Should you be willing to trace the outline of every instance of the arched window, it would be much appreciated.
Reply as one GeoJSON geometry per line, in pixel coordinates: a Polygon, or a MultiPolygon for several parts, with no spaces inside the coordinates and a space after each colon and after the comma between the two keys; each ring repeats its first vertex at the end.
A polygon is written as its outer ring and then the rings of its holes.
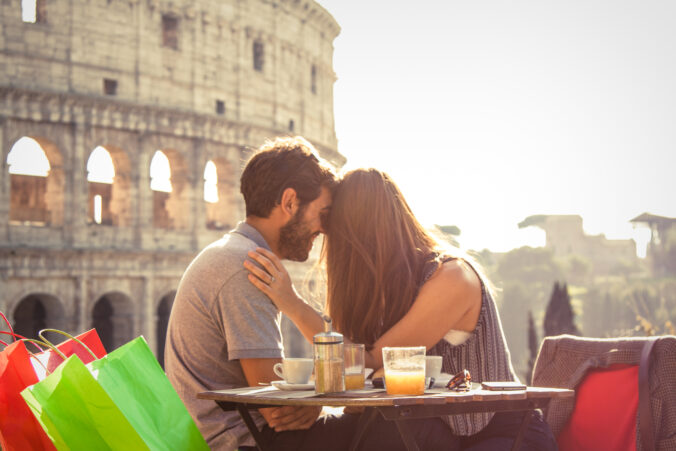
{"type": "Polygon", "coordinates": [[[208,229],[217,230],[223,230],[228,229],[232,226],[233,218],[234,187],[235,175],[231,164],[226,160],[222,158],[216,158],[207,162],[204,173],[205,184],[204,187],[204,199],[206,203],[206,225],[208,229]]]}
{"type": "Polygon", "coordinates": [[[92,151],[87,164],[89,192],[89,220],[97,224],[113,224],[113,218],[111,212],[112,186],[115,175],[115,168],[110,154],[104,147],[98,146],[92,151]]]}
{"type": "Polygon", "coordinates": [[[50,215],[45,198],[47,193],[47,180],[51,167],[44,150],[36,140],[27,137],[23,137],[14,144],[8,155],[7,160],[11,180],[10,195],[10,221],[40,225],[44,225],[50,222],[50,215]]]}
{"type": "Polygon", "coordinates": [[[213,161],[209,160],[206,164],[204,174],[204,200],[209,203],[217,203],[219,199],[218,196],[218,176],[216,166],[213,161]]]}
{"type": "Polygon", "coordinates": [[[27,137],[21,137],[14,145],[10,151],[7,158],[7,162],[9,166],[9,173],[14,174],[47,177],[50,170],[50,164],[44,151],[38,142],[31,138],[27,137]]]}
{"type": "Polygon", "coordinates": [[[154,227],[163,228],[172,228],[173,222],[169,214],[167,203],[170,197],[172,191],[171,176],[171,170],[168,158],[162,151],[157,150],[152,158],[150,167],[151,189],[153,192],[153,223],[154,227]]]}

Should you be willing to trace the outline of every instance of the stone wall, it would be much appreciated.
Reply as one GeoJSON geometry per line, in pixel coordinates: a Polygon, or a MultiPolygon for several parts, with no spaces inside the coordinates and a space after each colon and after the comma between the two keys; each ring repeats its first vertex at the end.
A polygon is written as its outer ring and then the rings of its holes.
{"type": "MultiPolygon", "coordinates": [[[[23,23],[19,1],[0,0],[0,217],[0,310],[12,317],[25,299],[40,299],[48,325],[78,333],[92,326],[94,306],[104,297],[114,307],[115,346],[137,335],[144,335],[153,349],[162,349],[156,335],[162,315],[159,303],[173,296],[183,271],[198,251],[244,217],[244,207],[238,188],[242,166],[252,150],[273,136],[302,134],[313,142],[323,156],[340,167],[345,159],[338,153],[333,121],[333,94],[332,43],[340,29],[332,17],[315,2],[238,0],[187,1],[135,0],[110,2],[106,0],[47,1],[42,22],[23,23]],[[11,215],[12,186],[24,186],[27,182],[9,174],[7,157],[14,144],[22,137],[34,138],[44,150],[51,168],[45,184],[46,221],[33,221],[11,215]],[[115,171],[107,220],[100,224],[92,222],[91,189],[86,168],[90,153],[100,145],[111,155],[115,171]],[[157,192],[150,189],[149,163],[158,149],[170,160],[172,189],[165,202],[168,221],[157,222],[157,192]],[[203,200],[204,170],[208,160],[215,164],[218,175],[219,204],[208,204],[203,200]],[[253,42],[263,43],[262,70],[254,69],[253,42]],[[165,18],[177,25],[167,45],[165,18]]],[[[294,267],[292,274],[300,282],[307,267],[294,267]]]]}

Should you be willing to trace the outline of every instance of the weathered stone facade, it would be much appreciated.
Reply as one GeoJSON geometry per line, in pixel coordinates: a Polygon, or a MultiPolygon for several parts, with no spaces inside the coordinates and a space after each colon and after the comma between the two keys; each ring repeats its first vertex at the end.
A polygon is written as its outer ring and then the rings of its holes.
{"type": "Polygon", "coordinates": [[[327,159],[341,166],[345,160],[337,151],[333,112],[333,41],[340,30],[334,19],[313,0],[132,0],[111,2],[106,0],[39,0],[36,23],[23,22],[20,0],[0,0],[0,146],[3,166],[0,181],[0,309],[13,320],[29,313],[48,326],[78,332],[97,324],[109,329],[114,347],[142,333],[152,347],[161,353],[164,323],[183,270],[200,249],[243,218],[243,203],[238,191],[239,175],[251,149],[278,135],[299,134],[309,139],[327,159]],[[31,180],[9,173],[8,154],[22,136],[37,140],[51,165],[48,176],[32,184],[31,180]],[[103,146],[112,158],[116,174],[111,188],[87,181],[87,159],[96,146],[103,146]],[[172,192],[163,194],[150,189],[149,166],[156,150],[164,152],[170,164],[172,192]],[[204,168],[209,160],[217,166],[219,203],[204,202],[204,168]],[[105,221],[93,222],[91,200],[94,192],[104,193],[105,221]],[[16,192],[32,185],[44,191],[30,202],[16,192]],[[93,321],[103,315],[102,324],[93,321]]]}

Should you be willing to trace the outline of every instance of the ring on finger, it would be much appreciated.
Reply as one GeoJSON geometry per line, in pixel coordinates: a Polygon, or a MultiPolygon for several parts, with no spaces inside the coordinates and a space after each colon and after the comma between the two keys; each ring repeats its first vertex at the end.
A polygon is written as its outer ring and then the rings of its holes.
{"type": "Polygon", "coordinates": [[[270,280],[269,285],[275,282],[275,277],[273,276],[269,276],[271,277],[270,280]]]}

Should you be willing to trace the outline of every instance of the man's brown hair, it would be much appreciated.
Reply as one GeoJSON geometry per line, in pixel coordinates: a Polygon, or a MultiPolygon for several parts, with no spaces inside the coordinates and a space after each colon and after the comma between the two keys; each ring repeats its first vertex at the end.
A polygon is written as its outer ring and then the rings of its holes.
{"type": "Polygon", "coordinates": [[[266,142],[249,160],[242,174],[240,182],[240,190],[245,199],[246,216],[268,217],[273,208],[281,201],[281,197],[285,189],[290,188],[294,189],[300,201],[300,208],[319,197],[322,185],[332,190],[336,183],[336,173],[332,166],[320,157],[314,147],[304,138],[298,136],[281,138],[266,142]]]}

